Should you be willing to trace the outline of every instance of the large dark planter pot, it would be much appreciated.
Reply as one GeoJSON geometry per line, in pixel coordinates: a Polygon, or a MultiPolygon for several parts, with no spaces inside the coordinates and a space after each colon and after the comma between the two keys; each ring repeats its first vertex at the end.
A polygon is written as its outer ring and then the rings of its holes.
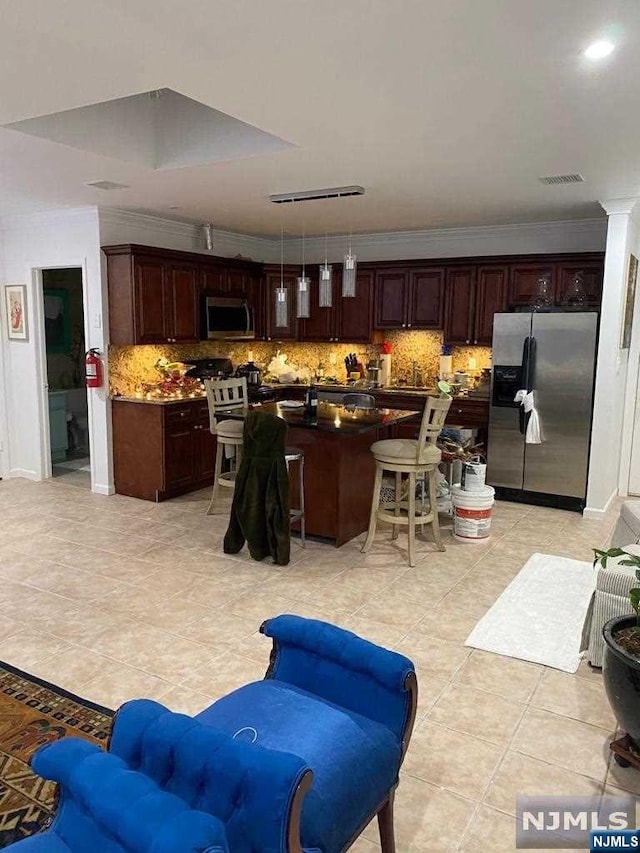
{"type": "Polygon", "coordinates": [[[630,655],[614,641],[613,635],[624,628],[631,627],[637,623],[636,615],[610,619],[603,627],[605,646],[603,665],[604,684],[609,701],[620,726],[632,739],[636,747],[640,752],[640,661],[630,655]]]}

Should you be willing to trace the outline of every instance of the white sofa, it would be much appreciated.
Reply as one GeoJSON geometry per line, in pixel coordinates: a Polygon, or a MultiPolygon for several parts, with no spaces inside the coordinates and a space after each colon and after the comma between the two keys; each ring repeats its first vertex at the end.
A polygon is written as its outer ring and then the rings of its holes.
{"type": "MultiPolygon", "coordinates": [[[[597,571],[595,591],[590,618],[589,642],[587,659],[594,666],[601,667],[603,662],[604,644],[602,629],[605,623],[616,616],[630,615],[634,612],[629,602],[629,592],[632,587],[640,585],[635,576],[635,568],[619,565],[625,557],[607,559],[607,568],[598,567],[597,571]]],[[[640,501],[627,501],[622,506],[619,518],[613,534],[610,546],[624,548],[630,553],[640,555],[640,501]]]]}

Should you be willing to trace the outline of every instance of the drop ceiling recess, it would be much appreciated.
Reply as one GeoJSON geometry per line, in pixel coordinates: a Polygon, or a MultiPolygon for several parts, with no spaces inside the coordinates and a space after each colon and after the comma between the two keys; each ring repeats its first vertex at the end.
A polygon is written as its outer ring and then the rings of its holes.
{"type": "Polygon", "coordinates": [[[7,128],[91,153],[144,166],[156,170],[164,170],[194,166],[263,155],[295,146],[286,141],[170,89],[164,88],[8,124],[7,128]]]}

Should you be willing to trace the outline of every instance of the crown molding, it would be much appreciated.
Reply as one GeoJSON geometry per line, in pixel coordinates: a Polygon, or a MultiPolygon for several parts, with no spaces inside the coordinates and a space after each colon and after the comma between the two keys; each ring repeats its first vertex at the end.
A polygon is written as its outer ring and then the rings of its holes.
{"type": "MultiPolygon", "coordinates": [[[[209,254],[203,244],[202,223],[191,223],[133,211],[111,208],[99,208],[100,224],[115,228],[122,228],[130,232],[137,230],[150,232],[183,242],[189,246],[189,250],[198,253],[209,254]]],[[[274,248],[278,244],[273,239],[227,231],[212,227],[213,254],[225,256],[236,254],[250,255],[254,260],[271,260],[274,248]]]]}
{"type": "Polygon", "coordinates": [[[624,214],[629,215],[633,212],[640,198],[636,197],[629,197],[631,198],[614,199],[599,202],[608,215],[624,214]]]}
{"type": "MultiPolygon", "coordinates": [[[[395,258],[469,256],[486,254],[535,253],[542,251],[571,251],[580,246],[582,251],[604,251],[606,237],[607,221],[604,216],[599,218],[501,225],[428,229],[413,231],[354,234],[351,240],[354,252],[363,256],[363,260],[382,260],[390,254],[395,258]]],[[[346,251],[349,237],[343,235],[333,235],[327,238],[327,252],[334,261],[346,251]]],[[[305,240],[305,254],[312,258],[324,257],[325,237],[307,238],[305,240]]],[[[286,241],[285,257],[300,260],[302,239],[297,237],[286,241]]]]}

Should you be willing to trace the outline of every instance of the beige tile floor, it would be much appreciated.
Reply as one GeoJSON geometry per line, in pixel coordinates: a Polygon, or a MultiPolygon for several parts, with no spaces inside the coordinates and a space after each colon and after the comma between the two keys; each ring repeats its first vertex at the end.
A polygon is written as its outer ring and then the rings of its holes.
{"type": "MultiPolygon", "coordinates": [[[[270,643],[256,631],[262,620],[283,611],[330,620],[408,655],[416,664],[421,689],[418,719],[397,795],[398,853],[445,851],[514,851],[514,815],[516,794],[581,794],[621,788],[640,794],[640,773],[620,769],[609,760],[608,743],[615,728],[598,673],[584,664],[575,676],[464,647],[464,638],[534,551],[590,560],[592,547],[605,544],[618,511],[615,506],[604,522],[583,521],[577,514],[505,503],[495,506],[491,540],[485,544],[460,544],[447,537],[447,553],[435,553],[431,543],[419,542],[420,558],[414,569],[405,564],[402,536],[394,545],[383,530],[370,554],[363,556],[356,540],[338,550],[310,541],[305,551],[295,542],[289,567],[253,563],[244,553],[231,559],[221,553],[229,503],[223,498],[216,516],[206,517],[207,491],[158,505],[119,496],[93,496],[73,475],[39,484],[18,480],[0,481],[0,659],[110,707],[134,696],[153,697],[184,713],[196,712],[224,693],[265,673],[270,643]]],[[[352,849],[361,853],[380,850],[373,824],[352,849]]]]}

